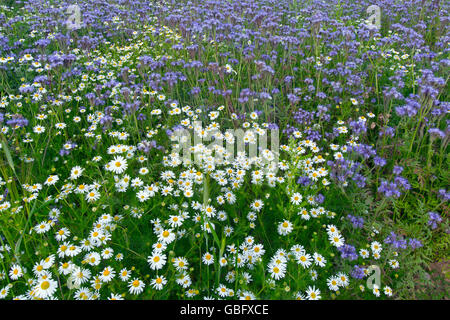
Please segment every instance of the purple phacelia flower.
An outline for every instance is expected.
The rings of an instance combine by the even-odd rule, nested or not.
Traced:
[[[442,217],[436,212],[428,212],[429,218],[427,225],[431,226],[431,229],[436,229],[438,226],[442,221]]]
[[[340,251],[342,259],[347,259],[351,261],[355,260],[359,257],[358,256],[356,252],[356,248],[354,246],[347,244],[345,244],[341,246],[337,249]]]

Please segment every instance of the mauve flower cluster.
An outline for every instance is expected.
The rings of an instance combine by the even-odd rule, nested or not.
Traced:
[[[342,259],[347,259],[351,261],[356,260],[358,257],[358,255],[354,246],[347,244],[345,244],[341,246],[337,249],[340,251]]]
[[[362,279],[366,276],[365,271],[364,273],[365,268],[358,265],[355,265],[350,273],[351,276],[356,279]]]
[[[352,224],[354,228],[363,228],[364,224],[364,218],[355,216],[348,213],[347,218]]]
[[[441,222],[442,222],[442,217],[436,212],[428,212],[428,214],[429,218],[427,223],[431,228],[432,229],[436,229]]]
[[[403,236],[399,236],[393,232],[391,232],[389,236],[384,240],[384,243],[389,244],[394,248],[397,249],[407,249],[409,245],[409,247],[413,250],[422,247],[423,245],[420,240],[413,238],[404,238]]]
[[[406,191],[410,189],[411,187],[407,179],[400,176],[396,176],[392,182],[382,179],[379,187],[378,188],[378,192],[383,194],[387,197],[399,198],[402,194],[401,191]]]

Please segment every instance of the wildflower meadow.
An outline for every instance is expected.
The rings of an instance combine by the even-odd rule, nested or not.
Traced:
[[[450,2],[433,0],[149,0],[1,0],[0,5],[0,300],[303,300],[450,299],[449,239],[449,81]]]

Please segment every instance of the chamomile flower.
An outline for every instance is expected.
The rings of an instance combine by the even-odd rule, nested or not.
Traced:
[[[144,282],[137,278],[135,278],[128,283],[128,286],[130,294],[137,295],[143,292],[145,286]]]
[[[382,247],[380,243],[376,241],[373,241],[371,244],[371,250],[375,253],[380,253],[382,251]]]
[[[339,286],[346,287],[347,287],[349,283],[349,279],[347,275],[341,272],[342,273],[338,273],[337,277],[339,280]]]
[[[338,248],[344,245],[344,239],[341,234],[335,233],[333,233],[329,235],[329,239],[331,244]]]
[[[167,284],[167,280],[164,276],[160,275],[162,276],[158,276],[154,279],[150,283],[152,287],[156,290],[162,290],[165,284]]]
[[[209,265],[213,264],[214,262],[214,257],[211,253],[207,252],[204,254],[203,255],[202,260],[204,264]]]
[[[62,228],[56,232],[55,237],[57,241],[62,241],[66,240],[69,235],[70,237],[70,231],[66,228],[64,227]]]
[[[50,278],[46,277],[47,278],[42,278],[38,280],[37,284],[34,288],[34,295],[38,298],[46,299],[52,297],[55,292],[57,288],[57,281],[54,280]]]
[[[314,253],[313,256],[314,261],[315,265],[322,267],[324,267],[325,266],[327,262],[325,258],[321,255],[317,253]]]
[[[10,288],[8,287],[10,286],[7,286],[0,289],[0,299],[3,299],[7,297],[9,293]]]
[[[182,257],[176,257],[178,258],[174,258],[172,262],[174,267],[179,271],[187,269],[189,264],[186,258]]]
[[[124,297],[123,299],[122,295],[111,293],[110,297],[108,297],[108,300],[124,300]]]
[[[298,263],[303,267],[305,268],[309,268],[309,265],[310,267],[312,263],[312,259],[310,254],[304,253],[303,254],[299,254],[296,258]]]
[[[268,266],[268,270],[270,274],[270,275],[273,279],[278,280],[284,277],[286,273],[286,268],[285,264],[281,264],[271,263]]]
[[[385,286],[383,290],[385,295],[391,297],[393,293],[392,289],[388,286]]]
[[[256,211],[259,212],[263,208],[264,204],[261,200],[256,200],[251,204],[251,208]]]
[[[320,290],[315,288],[315,286],[309,286],[306,291],[306,296],[308,300],[320,300],[321,298],[321,294]]]
[[[239,295],[239,300],[255,300],[256,298],[256,296],[251,292],[247,290],[246,291],[242,291]]]
[[[92,190],[88,192],[87,192],[85,196],[85,199],[89,202],[91,203],[97,201],[99,198],[100,200],[100,193],[96,190]]]
[[[364,249],[360,249],[359,253],[361,257],[365,259],[368,258],[369,258],[370,254],[370,252],[368,250]]]
[[[339,285],[340,281],[338,277],[333,276],[329,278],[328,277],[327,282],[328,288],[333,291],[335,291],[339,290]]]
[[[379,289],[378,285],[374,284],[373,286],[372,293],[377,297],[381,296],[380,295],[380,287]]]
[[[13,264],[10,269],[9,276],[12,280],[16,280],[23,276],[23,270],[21,266],[17,264]]]
[[[70,174],[70,179],[73,180],[78,179],[82,174],[84,170],[84,169],[79,166],[76,166],[72,168]]]
[[[125,282],[128,281],[128,280],[131,276],[131,271],[130,271],[125,268],[124,268],[120,270],[119,275],[120,279]]]
[[[291,202],[296,205],[298,205],[302,202],[303,196],[299,193],[294,193],[291,197]]]
[[[278,233],[281,235],[285,236],[292,232],[293,228],[293,224],[289,221],[287,220],[285,220],[279,224],[278,227]]]
[[[397,260],[393,259],[389,260],[389,265],[390,265],[392,269],[398,269],[399,267],[399,262]]]
[[[34,227],[34,231],[38,234],[42,234],[48,232],[46,231],[50,230],[51,224],[46,221],[40,223]]]
[[[216,290],[219,296],[222,297],[226,297],[228,294],[228,289],[225,285],[221,284],[219,284],[218,288]]]
[[[44,185],[46,185],[50,186],[56,184],[59,179],[60,178],[56,175],[50,175],[46,180],[44,183]]]
[[[106,248],[102,250],[101,255],[103,259],[110,259],[113,255],[114,254],[114,250],[111,248]]]
[[[91,271],[90,271],[87,269],[79,267],[74,267],[72,273],[72,277],[74,281],[74,285],[77,286],[78,286],[85,283],[90,279],[91,275]]]
[[[299,291],[294,295],[295,300],[305,300],[307,299],[305,295]]]
[[[111,281],[115,276],[115,272],[114,269],[108,266],[104,268],[99,277],[101,281],[107,283]]]
[[[45,272],[47,268],[45,268],[43,259],[40,262],[36,263],[33,267],[33,272],[37,277]]]
[[[113,160],[108,163],[106,168],[107,170],[112,172],[115,174],[121,174],[127,169],[128,165],[126,159],[121,156],[115,156]]]
[[[58,269],[58,271],[60,274],[67,275],[72,273],[74,269],[74,264],[71,262],[60,262]]]
[[[173,229],[164,229],[166,230],[161,230],[158,235],[158,240],[166,244],[168,244],[174,241],[175,239],[175,233],[171,230]]]
[[[99,253],[95,252],[92,252],[86,255],[84,260],[90,265],[92,266],[96,266],[96,265],[100,264],[101,260],[101,256]]]
[[[147,260],[152,270],[158,270],[162,268],[165,265],[166,261],[166,255],[156,252],[147,258],[149,259]]]

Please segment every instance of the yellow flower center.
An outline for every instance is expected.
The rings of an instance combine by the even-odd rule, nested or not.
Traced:
[[[43,281],[40,286],[42,290],[47,290],[50,286],[50,282],[48,281]]]

